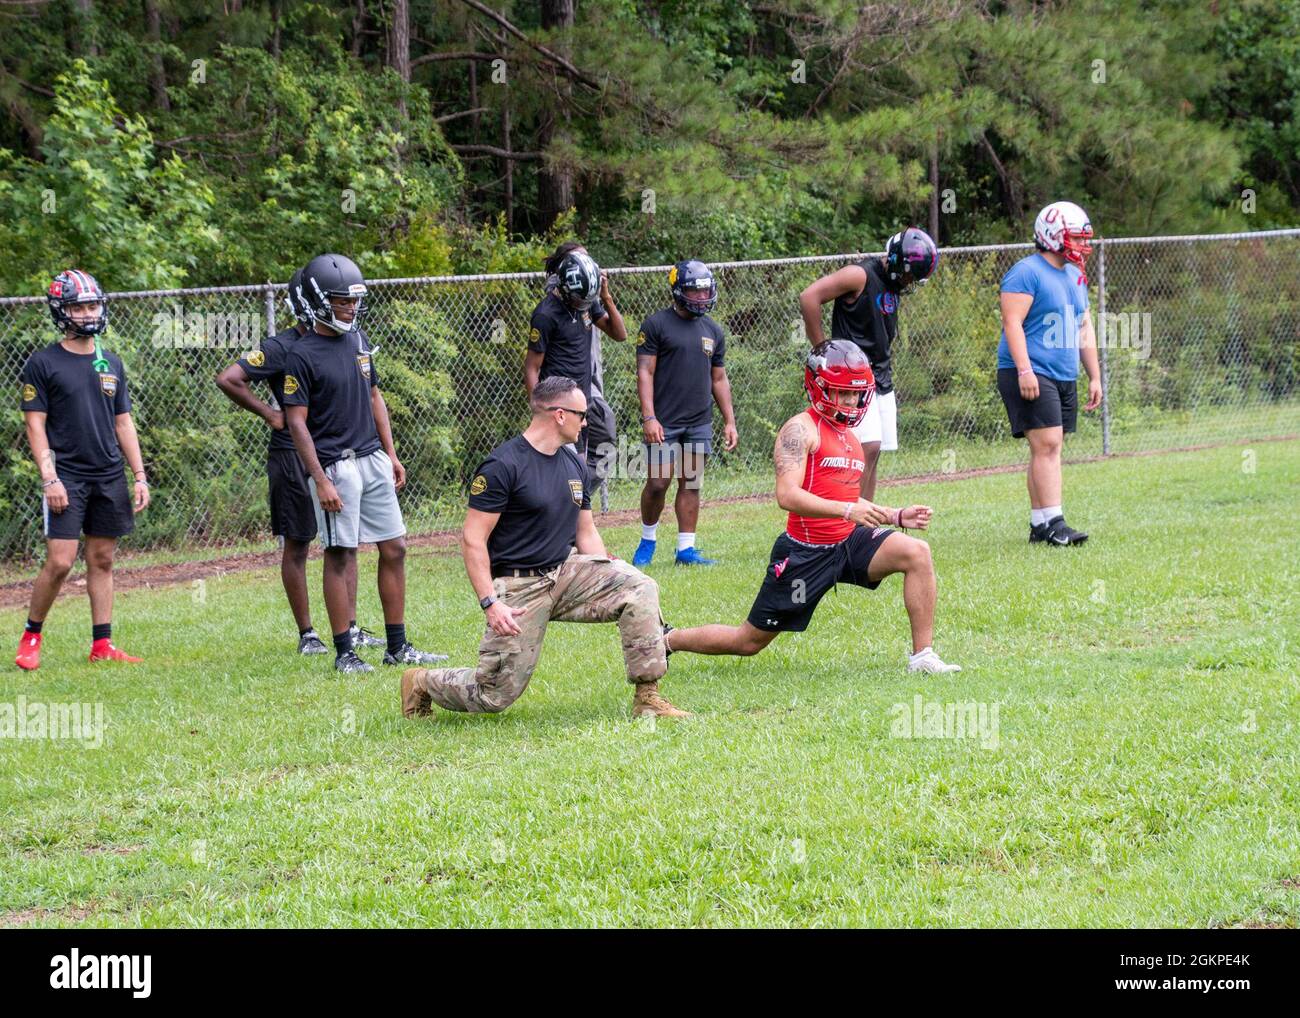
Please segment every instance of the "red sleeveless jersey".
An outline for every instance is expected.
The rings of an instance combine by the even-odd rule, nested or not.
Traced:
[[[808,413],[817,427],[819,440],[817,448],[808,455],[802,485],[803,489],[817,496],[839,502],[856,502],[860,496],[860,481],[864,468],[864,455],[861,443],[849,429],[836,427],[809,408]],[[802,543],[834,545],[847,538],[857,525],[853,521],[841,518],[813,518],[790,513],[787,522],[787,534]]]

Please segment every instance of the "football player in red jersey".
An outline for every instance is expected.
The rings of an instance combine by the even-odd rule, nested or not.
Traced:
[[[874,393],[874,378],[865,354],[851,341],[835,340],[814,347],[805,364],[805,385],[811,408],[787,420],[778,434],[774,452],[777,502],[788,514],[787,527],[774,544],[763,584],[746,621],[737,627],[717,624],[685,629],[665,628],[667,651],[752,656],[767,646],[781,631],[804,632],[824,594],[839,582],[875,589],[886,576],[902,572],[904,601],[911,624],[913,646],[908,671],[937,673],[959,671],[958,665],[944,663],[931,647],[937,584],[928,544],[888,527],[927,528],[933,511],[925,505],[891,508],[860,498],[859,485],[864,466],[863,448],[851,430],[864,418]]]

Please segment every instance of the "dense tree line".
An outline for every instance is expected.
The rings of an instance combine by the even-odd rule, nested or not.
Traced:
[[[69,261],[91,266],[111,289],[278,280],[323,248],[352,253],[372,276],[531,269],[555,234],[578,232],[604,264],[698,256],[713,260],[873,248],[904,219],[931,227],[943,244],[1024,238],[1029,217],[1045,200],[1066,196],[1087,206],[1103,235],[1263,228],[1300,222],[1300,0],[990,2],[943,0],[850,3],[836,0],[329,0],[0,0],[0,205],[7,255],[0,263],[0,291],[27,292]]]

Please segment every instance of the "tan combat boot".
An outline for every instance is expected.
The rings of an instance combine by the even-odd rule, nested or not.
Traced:
[[[635,718],[646,716],[681,718],[693,716],[688,712],[678,709],[659,693],[657,682],[637,683],[634,697],[632,715]]]
[[[403,715],[408,718],[430,715],[432,706],[431,695],[424,689],[423,680],[427,670],[420,668],[411,668],[404,671],[401,678],[401,701]]]

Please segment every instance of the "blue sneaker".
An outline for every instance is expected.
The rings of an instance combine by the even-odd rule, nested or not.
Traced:
[[[697,549],[693,546],[686,549],[676,551],[676,563],[679,565],[699,565],[710,566],[716,564],[716,560],[702,557]]]
[[[649,540],[642,538],[635,552],[632,564],[636,567],[643,567],[649,565],[653,558],[656,547],[656,541]]]

